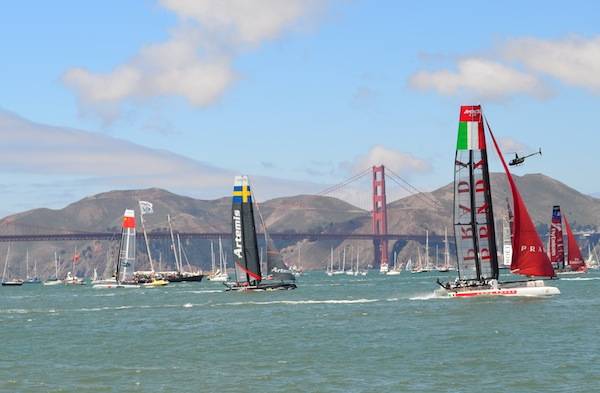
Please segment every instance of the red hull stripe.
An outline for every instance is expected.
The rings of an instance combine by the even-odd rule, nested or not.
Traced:
[[[498,291],[480,292],[475,292],[457,293],[456,292],[455,297],[472,297],[476,296],[495,295],[513,295],[517,294],[517,290],[496,290]]]

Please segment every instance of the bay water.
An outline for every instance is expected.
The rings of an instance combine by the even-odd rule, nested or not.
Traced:
[[[29,285],[0,288],[0,392],[416,392],[600,392],[600,272],[548,282],[560,288],[562,295],[549,298],[505,298],[439,299],[432,295],[436,278],[447,279],[455,273],[427,273],[384,276],[372,271],[366,277],[326,276],[324,272],[310,272],[299,278],[297,290],[255,293],[225,293],[221,284],[208,282],[172,284],[164,288],[99,290],[87,285],[79,287]]]

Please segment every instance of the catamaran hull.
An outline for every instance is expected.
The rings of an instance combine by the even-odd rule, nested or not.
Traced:
[[[248,285],[246,286],[235,283],[223,283],[227,287],[226,291],[265,291],[288,290],[292,290],[297,288],[296,284],[292,283],[285,283],[261,283],[257,285]]]
[[[546,286],[543,281],[539,280],[534,281],[529,281],[522,283],[525,285],[520,285],[508,284],[505,288],[500,284],[497,288],[483,287],[463,288],[455,289],[447,289],[443,288],[436,291],[436,294],[440,296],[446,296],[450,298],[460,298],[483,297],[499,296],[508,297],[546,297],[560,294],[560,290],[556,287]]]

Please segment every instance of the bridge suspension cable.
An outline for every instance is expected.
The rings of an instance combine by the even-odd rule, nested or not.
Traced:
[[[340,183],[333,185],[317,193],[317,195],[322,195],[322,196],[330,194],[335,192],[357,181],[371,173],[371,168],[368,168],[356,174]]]
[[[414,196],[418,198],[430,206],[436,209],[441,209],[442,207],[440,203],[436,199],[432,198],[429,194],[424,192],[413,185],[400,176],[390,169],[386,167],[388,173],[388,177],[404,190],[409,192],[410,196]]]

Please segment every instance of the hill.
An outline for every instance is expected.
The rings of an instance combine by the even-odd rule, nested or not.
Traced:
[[[112,191],[88,197],[60,209],[36,209],[9,216],[0,220],[0,234],[51,233],[86,231],[119,231],[120,219],[125,208],[137,208],[137,201],[146,200],[154,203],[154,214],[144,216],[148,232],[167,229],[167,214],[171,216],[176,230],[196,232],[229,232],[230,199],[226,197],[213,200],[202,200],[178,195],[161,189],[152,188],[144,190]],[[304,232],[371,233],[370,213],[338,199],[324,196],[299,195],[270,200],[260,204],[259,209],[270,232]],[[543,174],[531,174],[515,178],[534,220],[542,229],[548,225],[553,204],[560,204],[574,226],[581,229],[595,229],[600,219],[600,199],[584,194]],[[56,250],[61,257],[61,273],[72,269],[70,259],[76,248],[81,254],[81,260],[75,268],[81,274],[90,275],[94,268],[109,274],[112,268],[116,242],[89,242],[60,242],[19,243],[11,245],[10,270],[21,276],[25,276],[25,252],[30,250],[30,267],[37,261],[39,275],[44,277],[53,273],[53,255]],[[405,234],[422,234],[426,229],[435,234],[443,234],[446,227],[451,231],[453,185],[449,184],[429,193],[413,195],[388,204],[388,227],[390,233]],[[281,242],[278,245],[288,263],[299,263],[308,268],[322,268],[329,260],[331,247],[337,256],[346,247],[355,254],[360,247],[363,263],[370,263],[372,256],[372,244],[368,241],[344,241],[312,242],[306,240],[297,243]],[[205,269],[210,268],[210,241],[187,241],[184,246],[190,260]],[[506,213],[507,183],[503,174],[491,174],[496,220]],[[161,258],[163,264],[173,263],[169,243],[165,241],[152,241],[153,259]],[[398,249],[404,260],[416,252],[417,243],[408,243],[404,250]],[[139,268],[149,265],[143,244],[138,244]],[[223,241],[228,248],[229,238]]]

